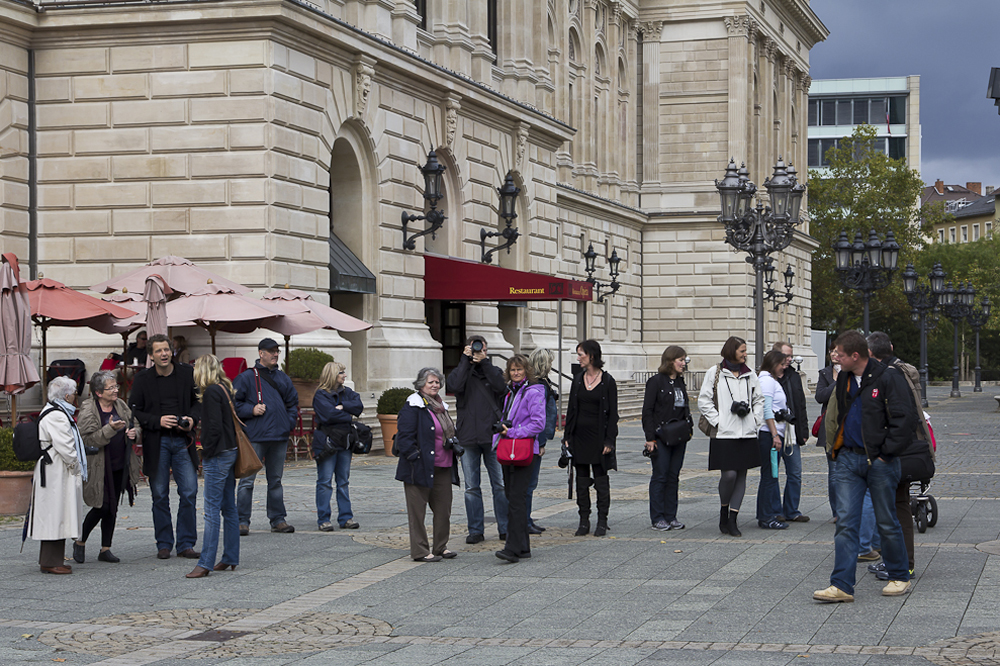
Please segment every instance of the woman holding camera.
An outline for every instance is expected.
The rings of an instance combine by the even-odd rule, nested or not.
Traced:
[[[608,471],[618,469],[615,450],[618,431],[617,386],[613,377],[602,369],[601,347],[596,340],[585,340],[577,345],[577,357],[581,370],[572,381],[567,408],[564,441],[571,452],[576,476],[576,489],[580,520],[575,536],[583,536],[589,533],[591,508],[589,488],[592,484],[596,489],[598,520],[593,536],[604,536],[608,530],[607,518],[610,506],[610,488]]]
[[[77,563],[85,562],[85,543],[98,522],[101,526],[101,549],[97,557],[99,561],[117,563],[121,560],[110,551],[114,532],[117,512],[123,493],[128,489],[129,505],[133,504],[137,486],[141,479],[141,461],[132,448],[139,441],[140,427],[134,423],[131,411],[125,402],[119,398],[119,387],[116,373],[112,371],[97,371],[90,380],[92,400],[85,401],[80,408],[78,425],[87,455],[88,477],[83,486],[84,503],[92,507],[84,519],[81,538],[74,542],[73,557]]]
[[[709,470],[721,470],[719,490],[721,504],[719,528],[722,533],[737,537],[741,536],[737,523],[738,514],[745,494],[747,470],[761,465],[757,442],[757,431],[763,423],[764,398],[756,375],[745,363],[747,356],[746,341],[731,335],[721,350],[722,362],[706,371],[697,404],[701,415],[707,422],[707,426],[699,425],[710,436]]]
[[[664,531],[684,529],[685,525],[677,520],[679,476],[691,430],[683,428],[687,436],[674,439],[668,434],[667,423],[679,421],[688,427],[693,427],[683,374],[686,367],[686,351],[678,346],[668,346],[663,353],[658,373],[647,380],[642,410],[642,424],[646,439],[644,454],[651,459],[652,473],[649,485],[650,516],[653,530]]]
[[[415,393],[409,396],[397,417],[396,454],[399,458],[395,479],[403,482],[408,518],[411,557],[417,562],[435,562],[456,557],[457,553],[446,549],[450,531],[450,518],[452,499],[452,485],[459,485],[458,458],[461,454],[461,447],[455,434],[455,426],[439,393],[444,375],[435,368],[426,367],[421,369],[414,383]],[[433,549],[429,546],[424,520],[428,504],[433,512]]]
[[[771,463],[772,450],[777,451],[779,455],[784,444],[786,425],[790,416],[787,397],[778,379],[786,356],[780,351],[771,350],[764,357],[759,376],[759,382],[764,399],[764,425],[759,429],[758,444],[761,466],[761,474],[757,496],[756,515],[759,526],[764,529],[786,529],[788,525],[778,518],[782,509],[780,490],[778,478],[774,475]]]
[[[349,437],[353,417],[362,414],[363,405],[359,394],[345,386],[346,368],[342,363],[328,362],[321,373],[319,385],[313,399],[315,429],[312,442],[312,453],[317,465],[317,481],[315,497],[317,512],[318,530],[326,532],[335,531],[331,519],[332,478],[336,477],[338,514],[338,523],[341,529],[357,529],[360,525],[354,520],[349,493],[349,479],[352,456]]]
[[[503,401],[503,415],[498,433],[494,435],[493,446],[495,452],[501,437],[513,439],[532,439],[534,457],[538,458],[540,450],[538,436],[546,427],[546,391],[544,385],[534,382],[533,368],[528,359],[519,353],[508,359],[504,377],[508,384],[508,392]],[[531,557],[528,527],[527,493],[532,476],[532,465],[520,466],[500,463],[503,471],[505,494],[508,501],[508,526],[504,548],[496,553],[496,557],[512,563]]]

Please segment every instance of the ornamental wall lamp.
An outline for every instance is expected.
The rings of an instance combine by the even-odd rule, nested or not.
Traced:
[[[612,253],[608,260],[611,282],[607,284],[602,283],[596,280],[593,275],[596,269],[596,262],[597,254],[594,249],[592,243],[590,243],[587,251],[583,253],[585,261],[585,269],[588,274],[586,281],[590,282],[594,287],[597,297],[597,302],[602,303],[605,299],[618,291],[621,285],[616,279],[620,274],[619,270],[620,262],[616,249],[613,249]],[[606,290],[602,296],[601,292],[602,290]]]
[[[424,214],[419,215],[402,212],[402,229],[404,237],[403,248],[407,250],[415,250],[417,238],[430,234],[436,239],[436,233],[443,225],[446,215],[435,207],[443,197],[442,177],[446,167],[437,161],[436,154],[433,150],[428,153],[427,162],[421,169],[425,184],[423,196],[431,209]],[[423,230],[408,236],[408,225],[412,222],[426,220],[430,226]]]
[[[508,171],[503,186],[497,189],[500,200],[499,216],[505,221],[506,227],[501,231],[488,231],[484,228],[480,231],[481,241],[481,261],[488,264],[492,263],[492,255],[496,252],[506,249],[509,255],[510,248],[520,236],[518,229],[512,226],[513,222],[517,217],[516,210],[517,198],[521,190],[514,184],[513,171]],[[486,238],[502,237],[504,242],[496,247],[486,251]]]

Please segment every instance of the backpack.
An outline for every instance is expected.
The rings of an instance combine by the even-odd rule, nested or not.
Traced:
[[[43,417],[56,410],[55,406],[45,410],[36,418],[19,423],[13,428],[13,450],[16,457],[19,461],[31,462],[39,460],[44,455],[47,459],[45,464],[50,464],[51,460],[46,452],[51,446],[42,449],[40,441],[38,425]]]
[[[351,449],[354,454],[363,455],[368,454],[371,450],[373,440],[371,428],[362,422],[356,420],[352,422],[349,438]]]

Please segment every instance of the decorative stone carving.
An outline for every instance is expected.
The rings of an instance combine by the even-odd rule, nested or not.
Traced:
[[[751,17],[746,15],[733,15],[735,16],[723,18],[730,37],[745,36],[752,42],[759,31],[760,25],[758,21]]]
[[[374,67],[375,61],[370,58],[362,58],[354,65],[354,115],[358,118],[363,118],[366,113],[369,99],[372,87],[372,78],[375,72]]]
[[[802,80],[803,91],[808,93],[811,86],[812,79],[810,75],[805,75]]]
[[[524,158],[526,151],[529,134],[530,125],[521,122],[517,125],[515,141],[515,160],[514,165],[517,172],[523,172],[524,168]]]
[[[445,102],[445,146],[453,150],[454,142],[456,134],[458,121],[458,112],[461,108],[459,96],[449,95]]]
[[[765,55],[768,60],[773,63],[775,62],[779,52],[777,43],[774,39],[766,38],[765,49]]]
[[[663,21],[648,21],[639,23],[638,28],[644,35],[644,41],[659,41],[661,36],[663,25]]]

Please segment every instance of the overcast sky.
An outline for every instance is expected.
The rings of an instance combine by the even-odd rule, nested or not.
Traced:
[[[963,184],[972,180],[1000,187],[1000,115],[986,93],[991,67],[1000,67],[1000,50],[997,46],[997,0],[959,0],[950,3],[928,0],[811,0],[810,6],[831,32],[827,40],[816,45],[809,53],[812,79],[853,78],[920,75],[920,120],[922,128],[921,176],[928,185],[940,178],[948,184]]]

